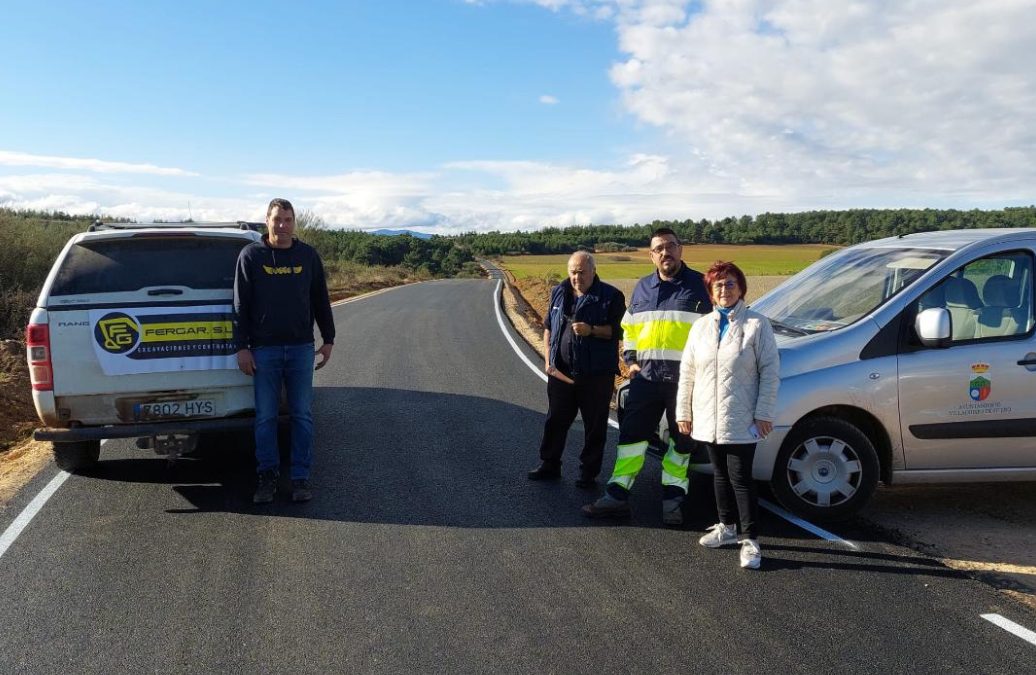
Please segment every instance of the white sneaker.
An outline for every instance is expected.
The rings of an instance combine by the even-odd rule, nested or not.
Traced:
[[[718,523],[709,527],[706,534],[699,539],[699,544],[705,547],[712,548],[716,548],[737,542],[737,535],[735,526],[727,526],[722,523]]]
[[[748,569],[759,569],[761,562],[761,550],[757,541],[749,539],[745,539],[741,541],[740,562],[740,567]]]

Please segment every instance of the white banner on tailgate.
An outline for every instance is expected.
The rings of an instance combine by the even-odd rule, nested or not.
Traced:
[[[93,338],[94,350],[105,375],[202,370],[237,369],[236,349],[233,339],[233,314],[231,305],[204,306],[158,307],[90,310],[89,317]]]

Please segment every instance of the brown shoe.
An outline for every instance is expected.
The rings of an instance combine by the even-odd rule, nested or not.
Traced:
[[[609,494],[605,494],[593,503],[582,507],[582,511],[587,517],[596,518],[624,518],[631,516],[631,509],[628,501],[616,499]]]

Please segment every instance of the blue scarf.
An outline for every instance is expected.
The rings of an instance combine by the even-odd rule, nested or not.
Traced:
[[[719,340],[721,341],[729,326],[729,314],[735,307],[726,308],[718,305],[714,307],[720,316],[719,323]]]

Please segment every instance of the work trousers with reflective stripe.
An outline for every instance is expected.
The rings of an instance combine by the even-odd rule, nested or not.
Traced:
[[[620,499],[625,499],[644,464],[649,439],[656,435],[662,413],[666,415],[670,439],[662,464],[663,499],[669,499],[685,495],[688,488],[687,473],[695,443],[690,437],[679,433],[675,420],[676,395],[678,386],[676,382],[655,382],[637,376],[632,379],[620,425],[619,440],[615,465],[608,487],[609,494]]]

